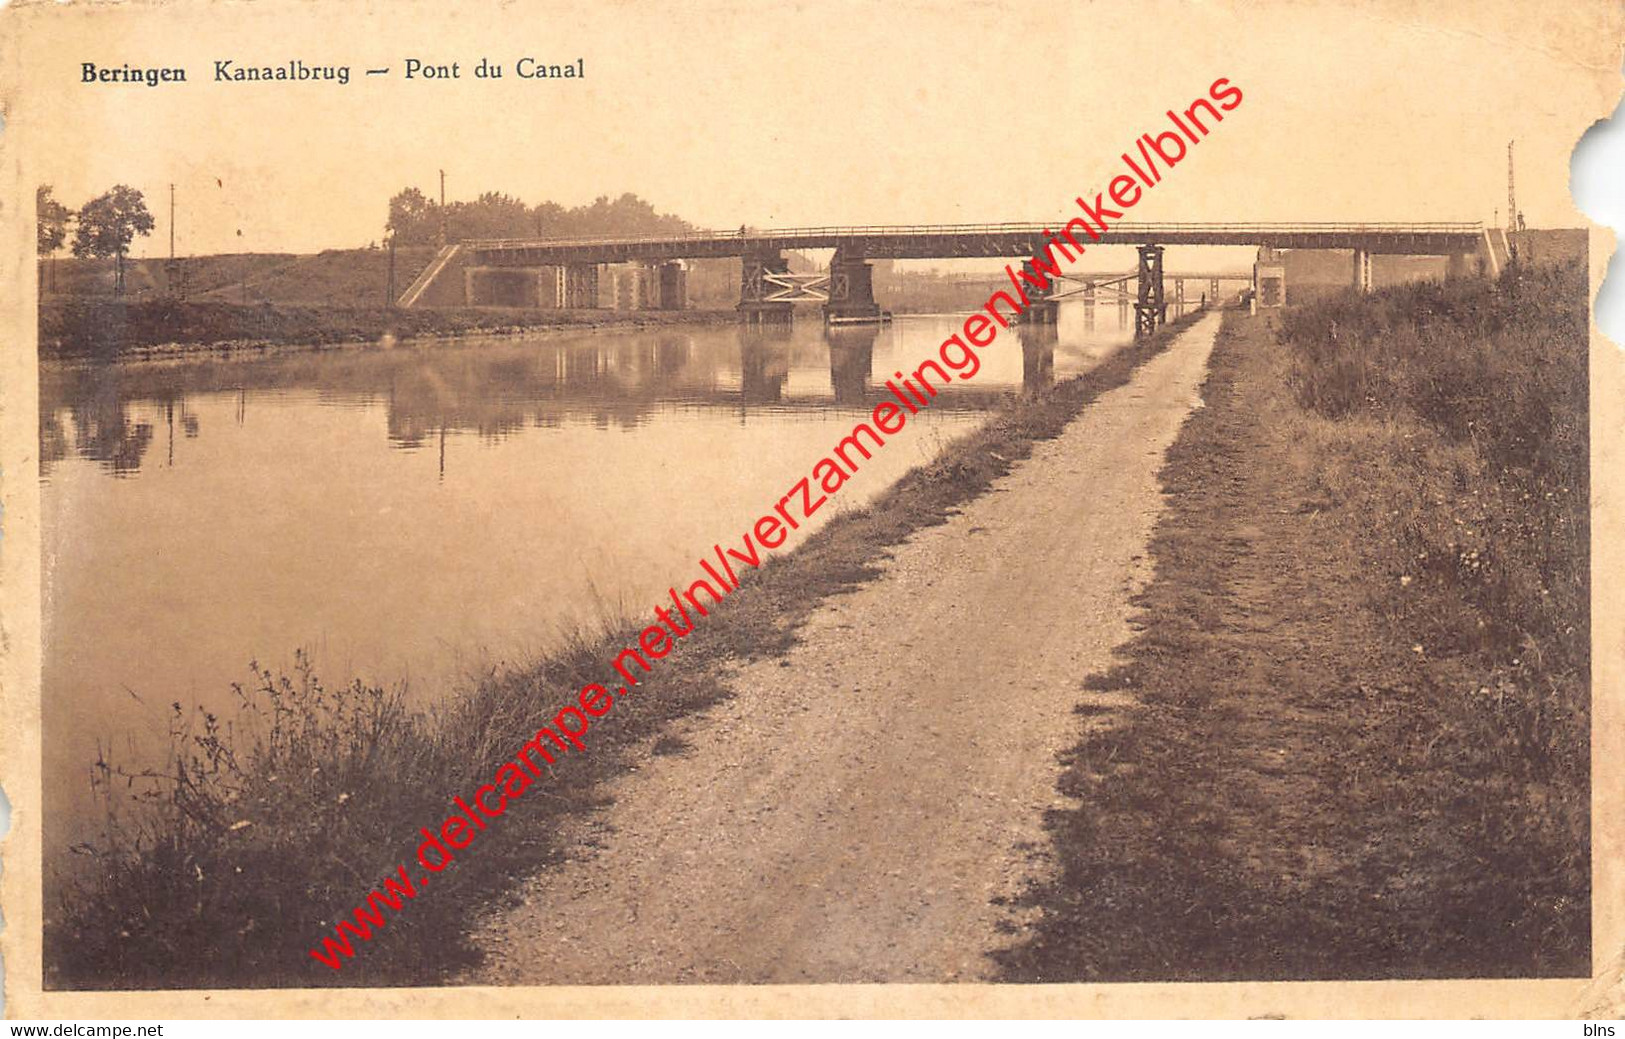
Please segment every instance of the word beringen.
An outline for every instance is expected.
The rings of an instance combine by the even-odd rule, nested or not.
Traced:
[[[132,83],[155,87],[162,82],[186,82],[185,68],[175,67],[143,68],[124,64],[118,67],[99,66],[92,62],[81,62],[81,83]]]
[[[351,937],[367,942],[386,922],[383,907],[396,912],[437,874],[445,869],[569,752],[585,753],[587,736],[680,641],[742,584],[736,566],[753,569],[817,513],[868,460],[955,379],[971,380],[982,367],[976,349],[987,348],[1032,302],[1027,288],[1043,291],[1087,250],[1075,231],[1095,242],[1163,178],[1156,159],[1171,169],[1242,101],[1242,92],[1223,77],[1181,113],[1166,112],[1175,130],[1143,135],[1135,142],[1142,166],[1125,151],[1121,157],[1132,174],[1115,175],[1090,204],[1083,195],[1074,200],[1082,215],[1069,219],[1059,237],[1046,230],[1047,245],[1017,270],[1006,266],[1012,289],[999,289],[928,357],[906,375],[900,370],[884,383],[894,398],[874,406],[868,421],[860,422],[738,538],[738,548],[713,544],[713,554],[697,563],[703,575],[652,609],[658,622],[643,629],[634,646],[623,649],[610,664],[622,684],[588,683],[564,706],[468,797],[454,796],[455,809],[437,829],[421,828],[415,864],[403,864],[359,905],[309,956],[337,971],[356,953]]]

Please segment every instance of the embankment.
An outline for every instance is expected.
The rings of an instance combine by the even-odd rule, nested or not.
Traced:
[[[580,310],[569,311],[472,308],[399,309],[278,304],[243,305],[223,302],[159,300],[136,302],[79,299],[42,301],[39,322],[40,359],[50,361],[139,358],[213,350],[257,350],[373,343],[387,336],[401,339],[616,327],[632,327],[729,321],[737,319],[732,310],[636,311]]]
[[[1205,407],[1183,428],[1163,474],[1170,505],[1152,543],[1155,577],[1140,597],[1139,634],[1122,648],[1123,664],[1089,679],[1082,703],[1089,735],[1068,753],[1062,792],[1078,800],[1049,823],[1061,876],[1026,896],[1043,915],[1036,935],[1002,954],[1006,980],[1115,982],[1256,979],[1590,976],[1587,301],[1584,264],[1522,270],[1500,280],[1399,286],[1363,300],[1348,293],[1265,319],[1232,315],[1214,350]]]
[[[339,972],[317,963],[307,951],[387,873],[416,853],[418,828],[444,819],[450,798],[481,783],[517,742],[550,719],[569,692],[605,678],[611,658],[635,641],[640,622],[616,626],[532,666],[490,673],[433,719],[408,713],[396,696],[358,686],[328,688],[307,673],[281,676],[259,671],[243,692],[244,710],[228,738],[224,719],[178,715],[171,766],[130,786],[116,764],[100,767],[106,790],[125,810],[92,854],[98,868],[47,893],[45,956],[48,986],[77,988],[432,984],[479,962],[466,931],[480,909],[510,897],[518,882],[564,853],[555,835],[563,819],[604,805],[605,782],[637,767],[668,722],[725,698],[724,672],[738,662],[771,658],[794,644],[808,615],[828,597],[874,578],[886,553],[915,530],[942,524],[953,509],[983,494],[1039,441],[1054,437],[1095,397],[1126,382],[1138,367],[1164,350],[1183,323],[1114,354],[1088,373],[1032,398],[1014,399],[977,432],[947,446],[933,464],[913,470],[869,508],[842,514],[792,554],[767,562],[617,708],[614,723],[595,730],[589,753],[562,759],[545,792],[518,801],[497,827],[384,928]],[[1013,336],[993,348],[1014,348]]]

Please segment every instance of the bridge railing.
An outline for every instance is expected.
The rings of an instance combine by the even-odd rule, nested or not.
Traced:
[[[817,227],[734,231],[704,230],[657,234],[505,239],[467,239],[464,246],[474,249],[534,248],[728,241],[788,242],[836,238],[963,235],[1039,235],[1060,225],[1060,221],[1048,223],[886,225],[834,225]],[[1481,222],[1379,223],[1319,222],[1281,223],[1183,222],[1167,223],[1118,222],[1106,232],[1118,237],[1154,239],[1165,234],[1213,233],[1270,235],[1315,234],[1337,234],[1478,235],[1484,230]]]

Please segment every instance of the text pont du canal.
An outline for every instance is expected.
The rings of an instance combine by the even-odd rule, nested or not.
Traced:
[[[316,64],[297,59],[271,64],[243,62],[235,59],[222,59],[213,61],[213,82],[309,82],[348,85],[351,80],[351,66],[342,64]],[[149,87],[188,81],[186,69],[178,67],[99,66],[92,62],[82,62],[80,78],[83,83],[114,84],[143,84]],[[460,61],[445,62],[406,58],[401,66],[365,69],[367,77],[398,75],[409,81],[464,80],[467,64]],[[580,79],[585,77],[585,58],[555,63],[532,57],[523,57],[511,64],[513,78],[527,80]],[[482,57],[472,66],[469,78],[488,80],[503,79],[506,71],[504,64]]]
[[[529,56],[514,62],[513,72],[520,79],[554,79],[585,78],[584,57],[562,64],[548,64]],[[460,79],[464,73],[460,62],[436,63],[409,58],[405,63],[405,79]],[[505,66],[482,57],[474,67],[472,73],[475,78],[490,79],[503,78]]]

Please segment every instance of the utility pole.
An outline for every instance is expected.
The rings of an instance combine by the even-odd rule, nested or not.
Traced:
[[[1516,229],[1516,215],[1517,211],[1515,189],[1515,141],[1509,141],[1507,150],[1508,172],[1508,212],[1507,227],[1509,231]]]
[[[439,229],[438,236],[440,245],[444,247],[447,238],[446,231],[445,186],[445,170],[439,170],[440,182],[439,211]]]
[[[176,188],[174,183],[169,184],[169,256],[165,267],[167,292],[172,299],[183,299],[186,294],[184,271],[176,256]]]

